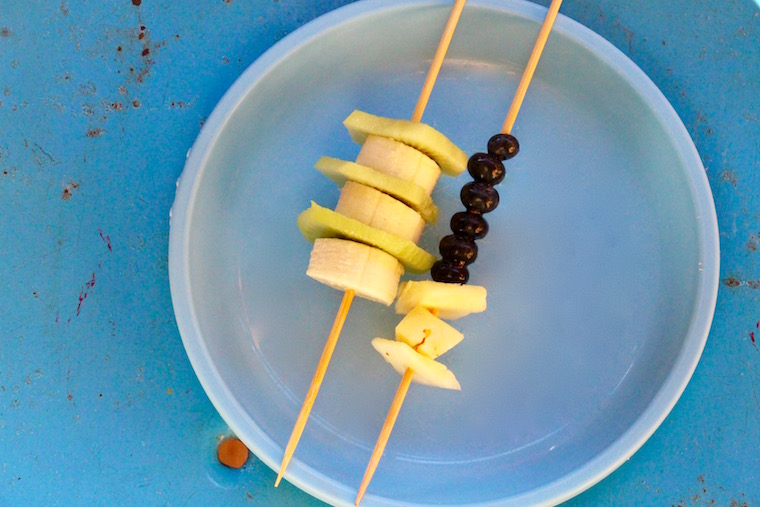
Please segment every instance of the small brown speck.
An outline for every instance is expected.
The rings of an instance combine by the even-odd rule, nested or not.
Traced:
[[[735,189],[738,183],[737,178],[734,172],[730,169],[724,169],[720,175],[721,181],[731,184]]]
[[[61,199],[64,200],[69,200],[73,194],[73,191],[79,187],[79,183],[73,181],[64,187],[64,188],[62,192]]]
[[[6,27],[2,27],[4,28],[0,28],[0,37],[1,37],[5,38],[10,37],[11,33],[10,29]]]
[[[145,35],[144,32],[142,32],[138,35],[138,39],[140,40],[144,39]]]
[[[132,0],[132,4],[136,6],[140,6],[141,4],[141,0]]]
[[[118,52],[121,52],[122,51],[122,47],[120,46],[118,46],[117,49]]]
[[[150,53],[150,49],[149,48],[145,48],[142,52],[142,56],[146,56]]]
[[[140,101],[136,99],[134,100],[133,101],[133,107],[135,108],[139,108],[141,105]]]
[[[734,288],[738,287],[742,284],[739,280],[732,276],[725,278],[720,282],[729,287]]]
[[[95,138],[100,136],[106,131],[102,129],[98,127],[98,128],[89,129],[86,135],[89,138]]]

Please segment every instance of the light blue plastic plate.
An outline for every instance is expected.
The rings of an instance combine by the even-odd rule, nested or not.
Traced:
[[[454,322],[467,338],[441,359],[461,381],[461,393],[413,385],[364,501],[365,506],[553,504],[572,497],[605,477],[634,453],[658,427],[679,398],[697,364],[707,337],[716,299],[719,270],[718,230],[710,189],[696,149],[671,106],[648,78],[613,46],[576,22],[559,16],[513,131],[521,143],[521,153],[508,163],[509,176],[499,187],[502,203],[489,217],[490,231],[471,270],[471,283],[487,286],[489,310]],[[188,157],[173,207],[169,257],[171,286],[177,321],[187,353],[207,394],[229,426],[263,462],[276,470],[342,295],[304,276],[311,245],[300,236],[295,217],[313,201],[332,208],[339,190],[311,167],[321,155],[352,159],[358,153],[341,122],[355,108],[390,117],[410,117],[451,5],[448,1],[387,1],[353,3],[314,21],[283,39],[245,71],[211,114]],[[399,317],[381,305],[357,299],[352,308],[323,385],[286,479],[314,496],[336,505],[351,505],[400,377],[369,346],[373,336],[391,337]],[[500,129],[546,9],[517,0],[473,1],[467,4],[423,120],[438,128],[469,153],[484,150],[487,139]],[[425,232],[421,245],[434,252],[451,214],[461,208],[457,195],[465,176],[442,180],[433,195],[445,218]]]

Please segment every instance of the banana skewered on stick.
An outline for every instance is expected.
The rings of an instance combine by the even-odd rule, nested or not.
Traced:
[[[396,296],[401,276],[405,271],[419,273],[429,270],[435,261],[435,256],[416,246],[425,224],[436,220],[439,212],[429,195],[442,173],[453,176],[465,171],[467,155],[438,131],[420,122],[384,118],[355,110],[344,122],[353,140],[363,145],[355,163],[323,156],[314,166],[343,188],[335,211],[315,204],[298,216],[298,225],[304,236],[314,244],[306,273],[313,279],[346,292],[285,451],[275,486],[280,482],[306,423],[354,295],[387,305],[391,305]]]
[[[427,221],[435,221],[437,210],[429,196],[440,174],[440,169],[427,162],[427,157],[417,156],[389,141],[400,141],[413,147],[424,147],[431,137],[444,147],[443,151],[428,154],[446,171],[456,175],[463,171],[466,155],[441,134],[426,126],[411,127],[405,122],[398,122],[356,112],[346,120],[346,125],[355,141],[364,146],[357,165],[333,159],[322,159],[316,167],[340,184],[350,180],[370,186],[400,200],[414,209]],[[389,305],[395,297],[394,285],[398,283],[402,272],[398,264],[374,247],[390,245],[415,254],[414,242],[399,244],[392,229],[390,238],[377,233],[373,227],[369,229],[358,228],[381,242],[360,246],[334,242],[339,240],[326,238],[320,241],[314,241],[317,252],[312,254],[308,274],[318,280],[345,291],[341,304],[285,450],[275,486],[279,484],[297,445],[320,387],[333,351],[357,288],[373,286],[372,280],[386,280],[376,287],[360,291],[359,295]],[[455,0],[412,116],[412,123],[420,122],[466,0]],[[348,236],[349,240],[362,240],[336,228],[332,224],[322,223],[322,236]],[[351,274],[337,276],[327,263],[331,259],[348,267]],[[356,200],[346,197],[342,211],[354,209]],[[356,222],[342,223],[353,229],[367,213],[359,213]],[[317,210],[318,215],[330,217],[329,213]],[[381,160],[373,169],[373,161]]]

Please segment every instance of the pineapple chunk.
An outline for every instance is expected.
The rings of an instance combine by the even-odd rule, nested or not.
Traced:
[[[487,305],[486,300],[487,292],[485,287],[473,285],[464,285],[444,283],[432,281],[407,281],[400,284],[398,298],[395,305],[395,312],[401,314],[407,314],[417,306],[437,310],[439,318],[449,320],[455,320],[471,313],[477,313],[485,311]]]
[[[413,381],[421,384],[448,389],[461,390],[461,386],[452,372],[444,365],[417,352],[408,345],[402,342],[380,338],[374,338],[371,342],[373,346],[390,365],[402,376],[408,367],[414,372]]]
[[[396,257],[409,271],[420,273],[429,270],[435,261],[435,257],[431,254],[410,241],[384,231],[371,227],[356,220],[342,215],[332,210],[320,206],[312,202],[311,207],[300,214],[297,220],[298,226],[305,238],[312,242],[321,237],[337,237],[352,240],[370,245],[380,249]]]
[[[343,121],[352,138],[357,144],[363,144],[368,135],[375,135],[390,138],[417,149],[431,158],[439,165],[444,173],[450,176],[457,176],[465,170],[468,160],[468,156],[445,136],[434,128],[426,124],[397,119],[386,118],[355,110]]]
[[[425,307],[417,306],[400,321],[395,330],[396,340],[406,343],[416,351],[432,359],[439,357],[462,341],[465,336],[450,325],[434,315]]]

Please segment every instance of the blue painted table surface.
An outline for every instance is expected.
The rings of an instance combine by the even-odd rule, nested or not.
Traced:
[[[0,505],[320,505],[318,501],[286,483],[274,490],[275,473],[253,456],[241,470],[226,469],[215,459],[218,442],[230,433],[201,388],[185,354],[172,312],[167,266],[170,207],[187,152],[211,110],[237,76],[267,48],[304,23],[343,4],[347,0],[201,0],[186,2],[125,0],[98,2],[0,0],[0,319]],[[715,199],[721,236],[721,283],[713,326],[700,364],[680,401],[651,439],[621,468],[567,505],[760,505],[760,181],[760,8],[752,1],[566,0],[560,11],[604,36],[638,64],[664,93],[683,120],[703,160]]]

